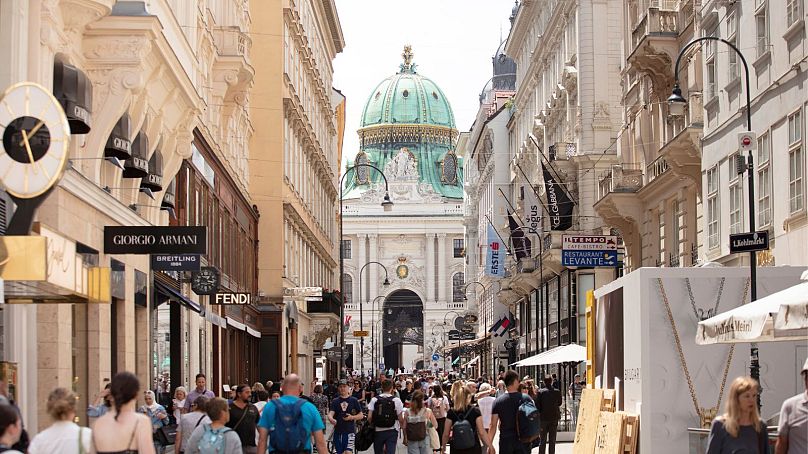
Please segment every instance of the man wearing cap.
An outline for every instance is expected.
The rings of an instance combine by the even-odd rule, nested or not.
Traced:
[[[330,422],[334,427],[333,432],[333,441],[336,454],[350,453],[354,453],[356,426],[355,422],[364,418],[359,400],[352,396],[347,380],[341,379],[338,385],[339,396],[334,399],[331,403],[328,418]]]
[[[801,371],[805,391],[784,401],[782,405],[779,418],[778,437],[775,454],[803,454],[808,452],[808,360],[807,358]]]
[[[573,383],[570,384],[568,388],[568,396],[571,400],[572,408],[571,407],[573,426],[577,425],[577,420],[579,408],[580,399],[582,392],[583,386],[580,381],[581,377],[580,374],[575,373]]]

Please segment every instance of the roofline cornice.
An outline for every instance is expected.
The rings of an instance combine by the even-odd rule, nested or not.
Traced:
[[[324,0],[322,3],[325,11],[326,17],[328,23],[335,49],[335,53],[341,53],[345,46],[345,41],[343,32],[335,3],[335,0]]]
[[[514,51],[516,46],[522,42],[523,35],[526,33],[529,27],[529,20],[533,17],[526,12],[529,8],[531,11],[536,4],[536,0],[522,0],[516,17],[506,42],[504,50],[506,55],[515,59]],[[511,44],[515,42],[518,44]]]

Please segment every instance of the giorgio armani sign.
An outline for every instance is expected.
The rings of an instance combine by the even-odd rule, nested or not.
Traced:
[[[104,232],[104,253],[111,254],[207,254],[206,226],[199,226],[129,227],[106,226]]]

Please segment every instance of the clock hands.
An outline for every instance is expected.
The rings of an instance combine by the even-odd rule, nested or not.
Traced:
[[[23,137],[22,143],[24,146],[28,155],[30,161],[32,165],[35,165],[35,161],[30,145],[26,131],[23,129],[22,131],[21,129],[22,139]],[[36,168],[32,167],[34,172],[35,174],[36,172]]]

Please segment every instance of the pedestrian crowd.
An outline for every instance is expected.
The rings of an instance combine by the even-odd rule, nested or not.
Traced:
[[[232,385],[227,398],[215,397],[202,373],[196,376],[194,390],[177,387],[171,400],[164,406],[152,390],[142,390],[138,377],[128,372],[118,373],[95,398],[86,412],[94,421],[91,428],[76,425],[78,396],[65,388],[55,388],[48,396],[46,410],[53,423],[29,441],[18,410],[0,383],[0,453],[133,454],[173,453],[196,454],[306,454],[353,454],[373,448],[374,454],[395,454],[397,445],[405,445],[409,454],[477,454],[528,454],[537,446],[540,454],[555,453],[556,436],[562,412],[562,395],[553,376],[545,376],[540,383],[507,370],[493,384],[484,379],[466,381],[449,376],[447,382],[424,375],[411,375],[395,380],[384,375],[364,382],[358,379],[311,383],[311,393],[307,396],[299,376],[290,373],[279,383]],[[706,454],[771,454],[766,426],[757,409],[758,383],[750,377],[737,377],[731,384],[723,413],[712,422]],[[800,372],[805,391],[782,402],[774,454],[805,454],[808,450],[808,359]],[[576,416],[583,385],[578,375],[566,391]],[[138,395],[144,404],[137,407]],[[326,427],[333,428],[326,438]]]

